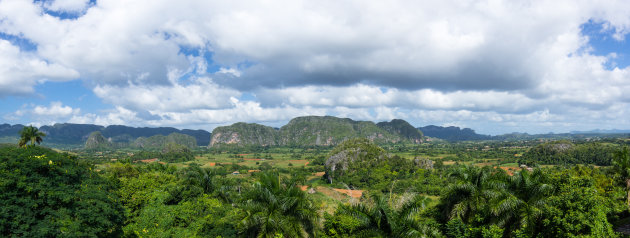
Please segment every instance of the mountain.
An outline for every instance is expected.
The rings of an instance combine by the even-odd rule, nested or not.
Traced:
[[[93,131],[88,137],[85,143],[85,149],[107,149],[112,147],[111,142],[106,139],[102,134],[100,131]]]
[[[488,140],[493,138],[488,135],[484,135],[478,134],[473,130],[469,128],[460,129],[459,127],[450,126],[448,127],[444,127],[432,125],[422,127],[416,128],[423,132],[425,136],[427,136],[446,140],[451,141],[479,140]]]
[[[201,145],[206,146],[210,141],[211,136],[210,133],[204,130],[191,130],[187,129],[181,130],[175,128],[169,127],[161,127],[153,128],[145,127],[139,128],[120,125],[112,125],[107,127],[102,130],[104,136],[110,138],[114,138],[124,136],[126,135],[132,138],[146,137],[150,137],[156,135],[163,135],[165,136],[173,133],[177,133],[192,136],[197,140],[197,145]]]
[[[394,143],[404,141],[418,143],[422,143],[422,133],[403,120],[396,120],[380,123],[381,126],[369,121],[355,121],[348,118],[340,118],[329,116],[306,116],[292,119],[289,123],[278,129],[257,124],[240,123],[236,123],[230,126],[218,127],[212,133],[212,138],[210,146],[215,146],[227,144],[244,145],[260,145],[265,146],[270,145],[293,146],[330,146],[339,144],[346,140],[354,138],[366,138],[377,143]]]
[[[149,137],[140,137],[135,140],[132,146],[147,149],[161,149],[165,148],[167,144],[172,144],[181,145],[186,147],[190,149],[194,149],[197,144],[195,137],[174,132],[167,136],[161,135],[156,135]]]
[[[0,124],[0,137],[19,137],[19,133],[20,131],[24,126],[25,125],[18,124],[14,125],[6,124]]]
[[[41,131],[47,134],[44,140],[46,142],[64,144],[81,144],[85,142],[88,138],[92,132],[99,131],[105,128],[103,126],[88,124],[74,124],[66,123],[60,124],[58,123],[51,126],[46,125],[39,128],[40,132]]]
[[[400,119],[394,119],[389,122],[380,122],[375,125],[393,134],[399,134],[405,138],[416,143],[421,143],[423,139],[423,132],[418,129],[413,127],[412,125],[405,121]]]
[[[249,145],[273,146],[278,144],[278,133],[275,129],[271,127],[253,123],[246,123],[241,122],[228,126],[224,126],[215,128],[212,133],[212,138],[209,146],[213,146],[223,144],[233,144],[241,146]]]
[[[197,145],[201,145],[205,146],[209,144],[211,136],[210,133],[204,130],[191,130],[187,129],[181,130],[170,127],[162,127],[154,128],[144,127],[140,128],[117,125],[111,125],[106,127],[98,125],[87,124],[58,123],[51,126],[48,125],[40,127],[39,130],[47,134],[43,143],[71,144],[75,145],[80,144],[84,144],[92,132],[100,131],[103,137],[107,138],[112,144],[121,145],[133,143],[138,137],[149,137],[157,135],[161,135],[166,136],[173,133],[177,133],[191,136],[195,138]],[[18,124],[19,125],[0,124],[0,137],[19,137],[18,133],[25,126]]]
[[[399,134],[392,133],[379,127],[375,123],[368,121],[357,121],[347,118],[340,118],[329,116],[306,116],[292,119],[288,124],[280,128],[281,144],[291,146],[302,146],[323,145],[325,146],[336,145],[346,140],[354,138],[367,138],[377,143],[399,142],[405,139]]]

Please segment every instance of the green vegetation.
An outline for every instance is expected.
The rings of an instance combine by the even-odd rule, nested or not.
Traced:
[[[2,211],[0,215],[0,232],[3,236],[50,237],[97,237],[120,236],[124,217],[120,199],[114,194],[115,186],[108,180],[95,173],[92,166],[83,162],[68,154],[61,154],[45,148],[37,147],[22,148],[12,147],[2,147],[0,151],[0,204]]]
[[[112,147],[111,143],[105,138],[103,136],[100,131],[96,131],[91,133],[86,141],[84,149],[89,150],[102,150],[111,149]]]
[[[523,164],[527,164],[532,166],[538,164],[592,164],[602,166],[610,166],[615,151],[619,149],[618,145],[606,143],[595,142],[591,143],[575,144],[566,140],[561,140],[548,143],[541,144],[529,150],[519,161]]]
[[[134,141],[133,146],[136,147],[148,150],[160,150],[164,148],[170,144],[175,144],[184,146],[191,150],[195,148],[197,144],[196,139],[191,136],[178,133],[172,133],[167,136],[159,135],[155,135],[147,138],[143,137],[139,137]]]
[[[453,143],[438,141],[416,144],[410,142],[377,144],[368,138],[348,139],[333,148],[313,145],[290,147],[268,146],[223,146],[207,148],[191,147],[189,143],[166,142],[167,136],[158,136],[154,147],[83,149],[70,152],[57,152],[40,146],[18,147],[13,143],[0,146],[0,233],[6,236],[43,237],[69,236],[114,237],[475,237],[622,237],[613,228],[630,220],[630,212],[627,201],[629,171],[628,140],[618,139],[559,141],[472,141]],[[596,163],[603,154],[610,155],[610,166],[600,167]],[[531,163],[522,164],[525,159]]]
[[[383,149],[377,146],[366,139],[353,139],[343,143],[333,149],[325,162],[326,170],[325,178],[331,183],[344,184],[352,188],[375,187],[385,189],[392,181],[409,178],[416,169],[413,161],[394,155],[390,155]]]
[[[366,138],[379,144],[388,143],[420,143],[423,139],[422,133],[404,120],[394,120],[391,122],[384,122],[377,124],[366,121],[356,121],[346,118],[340,118],[328,116],[321,117],[317,116],[308,116],[293,118],[288,124],[283,126],[278,130],[270,127],[252,123],[236,123],[230,126],[218,127],[213,130],[210,146],[214,147],[227,145],[248,146],[284,146],[295,147],[330,146],[338,145],[344,141],[353,138]]]

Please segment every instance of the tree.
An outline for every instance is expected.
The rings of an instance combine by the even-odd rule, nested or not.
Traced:
[[[499,193],[497,189],[499,185],[497,181],[493,178],[492,172],[490,167],[479,168],[471,166],[466,166],[458,169],[450,175],[456,178],[457,183],[448,186],[444,197],[442,203],[444,214],[448,219],[459,218],[465,223],[469,223],[473,215],[483,216],[488,213],[488,202],[492,199],[498,197]]]
[[[95,172],[92,166],[87,164],[73,156],[65,153],[61,154],[42,147],[35,147],[27,149],[16,147],[0,148],[0,205],[0,235],[8,237],[116,237],[121,235],[121,228],[124,222],[124,211],[119,199],[113,192],[115,185]]]
[[[419,221],[420,212],[424,209],[429,199],[423,196],[419,196],[415,195],[408,199],[402,199],[398,201],[398,205],[392,203],[390,199],[382,195],[372,195],[372,205],[367,205],[360,203],[349,205],[342,205],[337,211],[335,215],[343,220],[344,216],[353,218],[351,230],[343,232],[340,228],[336,235],[341,236],[355,235],[361,237],[441,237],[441,233],[438,230],[424,224]],[[353,234],[342,234],[344,233],[355,233]]]
[[[20,147],[25,147],[30,140],[32,146],[36,143],[39,144],[43,141],[43,137],[47,136],[46,135],[45,133],[39,131],[36,127],[30,126],[25,126],[20,132],[20,137],[21,137],[18,144]]]
[[[626,197],[627,201],[627,204],[630,208],[630,154],[628,150],[628,147],[624,147],[622,150],[615,152],[612,163],[613,169],[615,172],[625,184],[627,193]]]
[[[537,169],[530,174],[527,170],[523,170],[508,178],[503,193],[497,198],[490,202],[492,212],[497,218],[497,223],[505,229],[504,237],[509,235],[516,230],[526,233],[532,237],[536,237],[536,227],[540,221],[538,220],[541,216],[549,196],[553,190],[553,186],[546,183],[546,178],[541,169]]]
[[[281,178],[277,172],[262,172],[259,176],[259,181],[253,184],[253,187],[245,193],[242,207],[246,214],[239,227],[239,233],[244,236],[249,237],[273,237],[279,235],[286,237],[314,237],[315,227],[319,218],[318,210],[311,199],[307,197],[307,194],[298,187],[296,183],[286,179]]]

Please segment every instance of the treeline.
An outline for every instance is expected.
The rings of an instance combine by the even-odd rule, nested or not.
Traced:
[[[591,164],[601,166],[610,166],[615,151],[620,149],[619,145],[610,143],[590,142],[575,144],[566,140],[562,140],[538,145],[532,148],[528,151],[519,159],[519,163],[532,166],[537,165],[544,165],[546,164],[553,165]]]
[[[387,187],[370,183],[360,186],[372,186],[380,189],[366,191],[358,203],[341,205],[322,213],[323,201],[299,189],[305,182],[304,175],[311,173],[305,168],[290,169],[284,176],[272,168],[254,174],[253,179],[231,173],[237,165],[222,165],[215,168],[201,168],[195,164],[182,168],[156,163],[141,165],[117,162],[99,167],[100,171],[71,155],[33,146],[18,148],[9,146],[0,149],[0,204],[3,210],[0,214],[0,232],[3,236],[44,237],[78,236],[83,237],[472,237],[618,237],[612,225],[629,217],[624,195],[625,180],[612,170],[581,166],[562,168],[537,169],[531,172],[524,170],[508,176],[505,171],[488,167],[448,166],[433,168],[387,160],[377,166],[390,168],[366,173],[366,179],[374,179],[385,174],[414,169],[404,176],[389,182]],[[383,151],[368,144],[355,143],[334,150],[330,154],[337,154],[363,146],[364,152],[359,152],[356,156],[375,155],[380,159]],[[420,195],[423,183],[433,180],[439,198],[433,199]],[[334,178],[339,179],[345,175],[337,174]]]

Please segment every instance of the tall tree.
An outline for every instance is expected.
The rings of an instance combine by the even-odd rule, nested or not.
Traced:
[[[510,236],[512,232],[519,229],[523,232],[535,237],[537,232],[536,228],[539,222],[538,218],[541,217],[544,207],[548,202],[548,197],[553,191],[553,186],[546,183],[546,178],[544,173],[539,168],[530,173],[525,169],[508,178],[504,191],[501,196],[491,202],[492,206],[491,211],[496,217],[498,224],[504,227],[504,237]]]
[[[20,139],[18,145],[21,147],[25,147],[30,140],[32,146],[36,143],[39,144],[43,141],[43,137],[47,136],[46,135],[45,133],[41,132],[35,127],[31,126],[27,126],[23,128],[20,132]]]
[[[318,210],[312,200],[294,182],[281,178],[277,172],[264,172],[259,174],[259,181],[255,183],[249,191],[245,193],[242,207],[246,212],[245,218],[241,222],[238,232],[247,237],[273,237],[280,235],[287,237],[314,237],[315,227],[319,218]]]
[[[482,216],[488,212],[488,200],[495,198],[499,195],[498,187],[500,186],[494,177],[499,176],[493,173],[490,167],[479,168],[472,166],[466,166],[459,168],[449,176],[456,178],[457,182],[447,187],[445,195],[442,200],[441,206],[444,207],[444,214],[448,219],[459,218],[466,223],[469,223],[472,216],[477,215]]]
[[[342,205],[337,211],[337,215],[347,215],[352,217],[358,221],[356,228],[358,237],[441,237],[442,235],[438,230],[421,223],[418,219],[420,213],[428,203],[429,199],[423,196],[414,196],[409,199],[398,201],[398,206],[384,195],[372,195],[372,204],[368,205],[361,203],[350,205]]]
[[[630,154],[628,150],[628,147],[624,147],[623,149],[616,152],[613,158],[612,165],[615,172],[625,184],[627,193],[627,204],[630,208]]]

